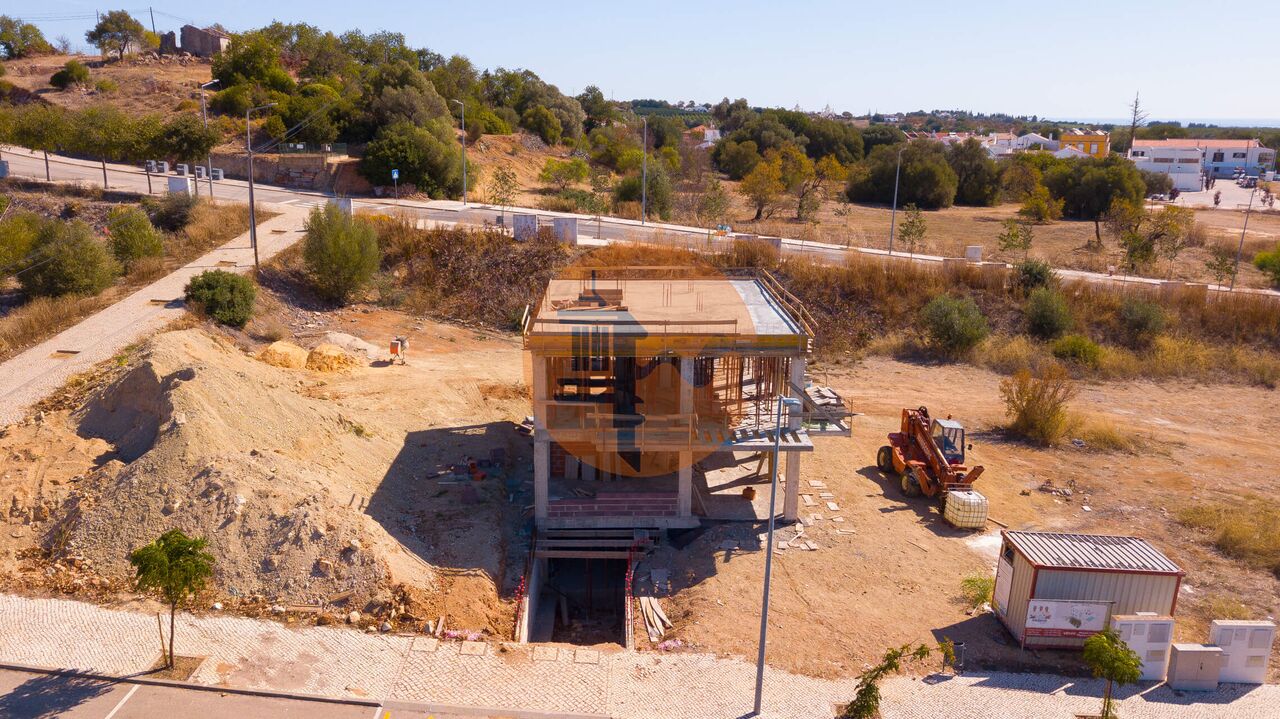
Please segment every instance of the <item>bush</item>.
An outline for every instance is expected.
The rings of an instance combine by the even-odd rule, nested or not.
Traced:
[[[90,78],[89,68],[76,60],[68,60],[62,69],[56,72],[50,79],[50,83],[53,87],[64,90],[74,85],[82,85],[87,84]]]
[[[32,213],[20,212],[11,212],[0,221],[0,266],[5,274],[12,270],[12,266],[20,263],[34,247],[43,222],[39,216]]]
[[[370,280],[380,265],[381,258],[375,228],[367,222],[351,217],[332,204],[313,210],[307,222],[303,250],[304,262],[316,291],[326,299],[341,303]]]
[[[1022,216],[1038,224],[1044,224],[1061,218],[1063,210],[1063,201],[1052,197],[1047,189],[1042,185],[1037,184],[1027,196],[1018,212]]]
[[[1034,336],[1046,340],[1057,338],[1072,327],[1073,321],[1064,296],[1056,290],[1041,286],[1030,293],[1025,309],[1028,331]]]
[[[184,290],[186,302],[194,309],[205,314],[222,324],[243,328],[251,317],[256,294],[256,288],[253,282],[245,276],[221,270],[210,270],[193,277]]]
[[[94,239],[91,227],[82,221],[47,221],[42,224],[36,238],[35,248],[25,265],[26,269],[18,276],[25,293],[34,296],[59,296],[71,294],[92,295],[99,293],[113,282],[119,271],[119,266],[101,244]]]
[[[130,271],[135,261],[144,257],[157,257],[163,254],[164,248],[160,235],[152,225],[145,212],[137,207],[120,206],[112,209],[108,215],[107,226],[111,251],[117,261],[124,267],[126,272]]]
[[[1015,283],[1026,292],[1037,288],[1049,286],[1054,278],[1053,270],[1050,264],[1046,261],[1034,259],[1027,259],[1015,266]]]
[[[930,342],[945,354],[954,356],[973,348],[987,336],[989,329],[986,319],[972,299],[968,298],[958,299],[943,295],[937,295],[922,310],[921,319]]]
[[[1097,367],[1102,354],[1101,347],[1084,335],[1073,334],[1062,337],[1052,344],[1051,353],[1059,359],[1069,360],[1088,367]]]
[[[1151,302],[1130,298],[1125,301],[1120,310],[1120,319],[1126,335],[1126,340],[1133,346],[1142,347],[1150,345],[1162,332],[1166,324],[1166,316],[1163,308],[1159,305]]]
[[[527,109],[521,119],[521,125],[538,136],[549,145],[555,145],[560,141],[563,131],[562,123],[546,106],[538,105]]]
[[[1214,546],[1229,557],[1244,561],[1253,566],[1265,568],[1280,578],[1280,505],[1261,497],[1250,497],[1236,505],[1217,504],[1189,507],[1178,513],[1179,522],[1191,528],[1207,530],[1212,533]]]
[[[1021,370],[1000,383],[1000,393],[1006,405],[1007,414],[1011,420],[1009,428],[1012,432],[1045,445],[1054,445],[1060,442],[1070,427],[1071,420],[1066,406],[1076,394],[1076,389],[1065,368],[1054,362],[1048,362],[1042,365],[1039,376],[1035,376],[1028,370]]]
[[[1272,284],[1280,286],[1280,243],[1275,248],[1269,251],[1263,251],[1256,254],[1253,260],[1254,266],[1268,276]]]
[[[153,225],[165,231],[176,232],[185,228],[191,220],[192,214],[200,200],[190,195],[181,193],[168,193],[157,199],[147,198],[144,202],[143,207],[147,212]]]
[[[113,94],[119,90],[119,84],[110,79],[101,79],[94,84],[95,91],[102,94]]]
[[[991,602],[995,583],[994,577],[984,573],[973,573],[966,576],[961,582],[961,595],[967,609],[976,609]]]

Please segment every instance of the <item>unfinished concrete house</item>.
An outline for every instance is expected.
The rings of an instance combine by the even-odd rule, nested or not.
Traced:
[[[534,420],[534,518],[536,529],[527,589],[531,598],[522,637],[547,640],[546,624],[559,625],[541,599],[560,605],[561,619],[568,619],[565,604],[575,601],[574,587],[585,587],[585,598],[622,608],[633,562],[664,533],[699,526],[702,516],[716,517],[720,504],[735,504],[743,520],[759,520],[759,499],[767,505],[770,469],[779,466],[782,518],[798,519],[800,458],[813,450],[812,434],[848,434],[848,414],[836,395],[806,382],[806,362],[812,347],[811,321],[804,307],[766,272],[701,273],[687,268],[613,268],[578,268],[550,282],[541,300],[529,310],[524,322],[524,341],[531,372]],[[709,491],[704,468],[723,460],[755,462],[761,494],[754,505],[746,481],[721,498]],[[781,397],[800,397],[804,411],[785,414],[780,428],[776,420]],[[553,593],[539,589],[543,580],[556,585]]]

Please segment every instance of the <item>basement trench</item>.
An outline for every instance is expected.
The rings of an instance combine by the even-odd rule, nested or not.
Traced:
[[[613,643],[625,646],[625,615],[627,561],[623,559],[597,558],[550,558],[546,561],[546,576],[531,609],[530,640],[534,642],[555,642],[582,645]]]

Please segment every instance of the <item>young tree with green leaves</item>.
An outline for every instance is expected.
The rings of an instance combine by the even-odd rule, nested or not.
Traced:
[[[513,203],[517,192],[519,188],[519,184],[515,174],[510,168],[504,166],[496,169],[490,179],[488,186],[488,201],[500,207],[500,216],[505,222],[505,208]]]
[[[998,245],[1001,250],[1007,252],[1021,251],[1023,255],[1023,261],[1027,259],[1034,238],[1032,225],[1020,222],[1015,219],[1011,218],[1003,221],[1003,230],[998,237]]]
[[[141,47],[145,38],[145,27],[125,10],[114,10],[102,15],[96,26],[85,33],[86,40],[100,50],[103,54],[116,53],[120,61],[131,47]]]
[[[186,602],[190,595],[202,590],[213,573],[214,557],[205,551],[206,541],[202,538],[189,538],[181,530],[173,529],[164,534],[152,543],[135,550],[128,557],[135,570],[135,582],[140,591],[158,591],[170,608],[170,625],[168,654],[166,661],[169,668],[174,667],[174,636],[177,608]]]
[[[1235,251],[1230,247],[1219,244],[1209,246],[1209,256],[1204,262],[1206,269],[1214,279],[1215,283],[1223,287],[1232,279],[1236,272],[1235,263]]]
[[[841,714],[839,719],[873,719],[881,715],[879,710],[881,699],[879,684],[885,678],[900,671],[905,662],[927,659],[935,649],[923,644],[907,644],[888,650],[877,665],[871,667],[860,674],[854,699],[846,705]],[[949,639],[945,638],[937,645],[936,650],[942,655],[944,668],[955,663],[954,643]]]
[[[913,255],[917,244],[923,242],[926,235],[927,225],[921,210],[913,202],[904,206],[904,218],[898,230],[898,234],[902,241],[908,244],[909,254]]]
[[[1135,683],[1140,680],[1142,663],[1138,654],[1125,643],[1113,629],[1108,628],[1091,636],[1084,642],[1083,659],[1091,668],[1095,677],[1106,680],[1106,687],[1103,698],[1102,719],[1110,719],[1116,716],[1114,709],[1113,688],[1115,684],[1123,685]]]

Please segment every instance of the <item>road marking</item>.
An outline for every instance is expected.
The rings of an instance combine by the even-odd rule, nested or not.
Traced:
[[[139,688],[142,685],[134,684],[122,699],[118,703],[103,719],[112,719],[117,713],[129,700]]]
[[[377,706],[374,710],[372,719],[379,719],[380,714],[383,710],[383,706]],[[389,719],[390,715],[390,711],[386,711],[385,715],[382,715],[383,719]],[[109,717],[106,719],[110,719]]]

